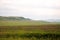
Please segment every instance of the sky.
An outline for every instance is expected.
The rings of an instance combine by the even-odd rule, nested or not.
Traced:
[[[41,20],[54,19],[60,19],[60,0],[0,0],[0,16],[21,16],[32,19],[37,20]]]

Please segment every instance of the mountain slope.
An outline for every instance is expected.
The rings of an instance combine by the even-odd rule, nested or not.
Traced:
[[[10,17],[0,16],[0,20],[30,20],[32,19],[21,17],[12,17],[14,16]]]

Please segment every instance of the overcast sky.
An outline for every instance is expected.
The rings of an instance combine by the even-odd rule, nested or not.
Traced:
[[[0,16],[21,16],[33,19],[37,20],[38,19],[42,20],[51,19],[60,19],[60,0],[0,0]]]

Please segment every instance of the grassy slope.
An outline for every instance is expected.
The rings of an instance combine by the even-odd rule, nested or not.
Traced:
[[[43,25],[54,24],[60,24],[60,23],[52,23],[46,22],[34,21],[0,21],[0,26],[18,26],[29,25]]]
[[[52,23],[46,22],[34,21],[0,21],[0,26],[1,30],[4,30],[5,33],[6,31],[12,33],[10,32],[17,33],[30,32],[34,32],[47,33],[53,33],[51,32],[56,33],[60,33],[59,30],[60,32],[59,28],[60,30],[60,23]],[[5,29],[3,29],[3,28],[4,28]]]
[[[20,35],[26,33],[35,33],[46,34],[50,33],[55,34],[60,34],[60,23],[50,23],[46,22],[34,21],[0,21],[0,35],[6,35],[7,34],[12,35],[16,34]],[[24,38],[26,39],[20,38],[14,38],[10,37],[12,38],[0,38],[0,40],[31,40],[33,39]],[[46,40],[42,38],[41,40]],[[37,40],[35,37],[34,40]],[[47,40],[48,40],[48,39],[47,38]]]

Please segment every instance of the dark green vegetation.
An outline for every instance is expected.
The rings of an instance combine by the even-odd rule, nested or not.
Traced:
[[[0,26],[0,39],[3,40],[60,40],[60,25],[58,24],[59,25],[53,24],[55,25],[48,24],[50,25],[34,25],[36,26],[32,25],[27,25],[23,26],[25,25],[19,26]]]
[[[14,19],[13,18],[10,20],[10,16],[8,20],[7,19],[2,20],[0,19],[0,40],[60,40],[60,23],[55,23],[55,22],[52,22],[52,23],[51,22],[45,22],[45,21],[33,21],[33,20],[28,20],[28,21],[27,20],[16,20],[16,19]],[[1,17],[0,17],[1,18]],[[13,19],[13,20],[12,19]]]
[[[9,21],[14,20],[30,20],[32,19],[21,17],[15,17],[17,16],[13,17],[15,16],[5,17],[7,16],[3,17],[5,16],[0,16],[0,20],[11,20]]]
[[[0,38],[11,38],[15,39],[22,38],[24,40],[28,39],[27,38],[31,40],[60,40],[60,34],[49,34],[51,33],[46,34],[36,33],[26,33],[22,34],[9,34],[1,35],[0,33]]]

